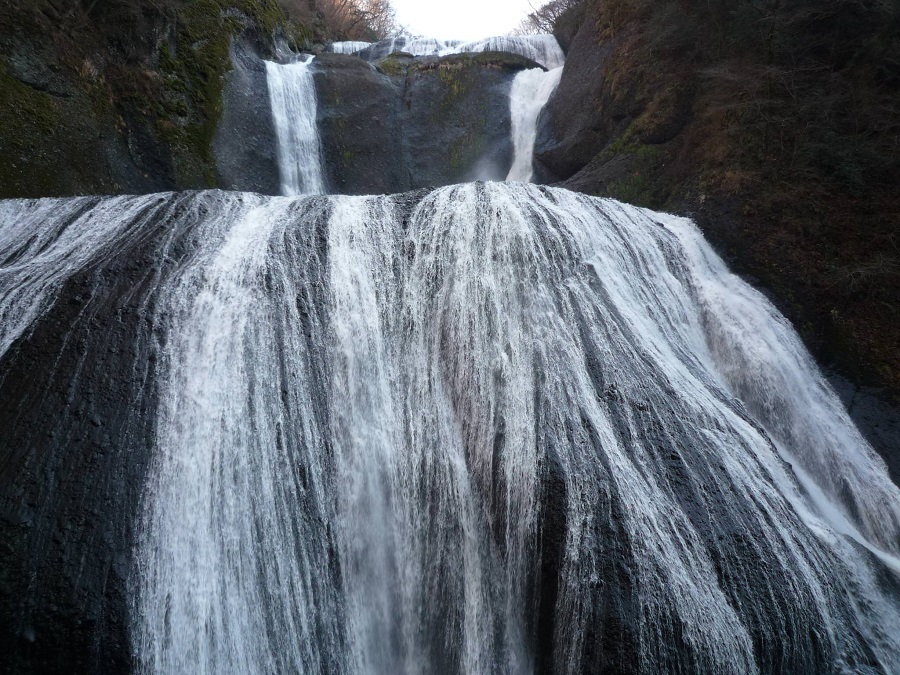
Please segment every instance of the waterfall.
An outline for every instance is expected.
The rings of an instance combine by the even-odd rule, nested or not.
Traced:
[[[549,34],[540,34],[536,35],[495,37],[473,42],[464,43],[456,48],[461,52],[481,52],[490,51],[514,53],[529,58],[550,70],[561,68],[565,61],[565,56],[555,37]]]
[[[539,116],[547,102],[559,84],[563,70],[562,66],[547,72],[536,68],[523,71],[516,75],[510,93],[510,105],[514,154],[513,164],[507,177],[507,181],[530,182],[533,176],[533,162]]]
[[[0,349],[28,336],[29,326],[54,310],[58,292],[77,271],[93,267],[103,283],[103,263],[137,240],[158,248],[153,315],[145,317],[160,351],[152,467],[137,528],[131,623],[136,662],[142,672],[190,673],[613,672],[638,673],[899,672],[900,664],[900,495],[792,329],[764,297],[729,272],[690,221],[605,200],[527,184],[477,183],[400,196],[277,198],[223,192],[0,203]],[[175,232],[186,232],[187,256],[170,257]],[[146,281],[122,302],[141,304]]]
[[[317,104],[314,81],[311,70],[312,56],[305,60],[284,64],[266,62],[269,93],[272,113],[276,132],[279,168],[282,194],[288,196],[321,194],[325,192],[321,163],[321,152],[317,121]]]
[[[326,51],[332,53],[351,55],[359,52],[372,46],[373,43],[369,42],[355,41],[341,41],[331,43],[327,46]]]
[[[444,41],[431,38],[390,38],[377,43],[341,42],[332,43],[328,49],[334,53],[355,54],[369,61],[376,61],[384,58],[395,52],[402,52],[417,56],[446,56],[455,54],[493,51],[517,54],[533,60],[548,69],[555,69],[563,65],[565,57],[554,35],[542,34],[523,36],[502,36],[467,42],[458,40]]]

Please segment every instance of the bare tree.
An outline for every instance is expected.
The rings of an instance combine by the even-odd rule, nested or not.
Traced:
[[[529,2],[532,11],[528,15],[514,32],[518,35],[523,35],[547,33],[552,33],[559,18],[570,9],[580,4],[583,0],[552,0],[536,7],[533,3]]]
[[[399,30],[395,9],[389,0],[357,0],[357,6],[364,23],[374,38],[381,39],[397,34]]]
[[[283,9],[294,19],[303,23],[311,23],[317,16],[321,17],[333,36],[347,39],[362,40],[375,40],[397,34],[401,30],[398,24],[395,10],[390,0],[278,0]]]

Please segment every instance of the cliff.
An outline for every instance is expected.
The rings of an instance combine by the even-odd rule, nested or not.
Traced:
[[[273,52],[275,39],[299,46],[314,38],[314,28],[301,26],[289,20],[274,0],[199,0],[195,1],[103,0],[89,4],[36,1],[0,0],[0,157],[0,198],[62,196],[80,194],[137,193],[216,186],[219,182],[212,143],[222,114],[225,77],[232,67],[230,48],[235,37],[264,54]]]
[[[319,103],[319,125],[323,146],[324,167],[333,190],[341,194],[397,193],[424,187],[479,180],[504,180],[513,162],[509,93],[515,75],[523,69],[540,67],[534,61],[512,54],[488,52],[416,59],[398,52],[378,61],[375,67],[354,56],[326,54],[318,58],[317,88]]]
[[[559,41],[568,47],[568,60],[561,84],[542,117],[536,158],[545,181],[589,193],[693,216],[734,267],[770,293],[823,363],[832,364],[860,384],[882,388],[896,402],[900,396],[900,207],[900,152],[900,21],[896,4],[844,0],[826,5],[799,0],[769,3],[645,2],[638,0],[587,0],[558,22]]]

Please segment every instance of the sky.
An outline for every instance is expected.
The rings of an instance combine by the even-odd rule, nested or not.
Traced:
[[[400,23],[405,26],[414,34],[446,40],[451,39],[463,39],[468,40],[506,34],[516,27],[530,10],[529,0],[392,0]]]

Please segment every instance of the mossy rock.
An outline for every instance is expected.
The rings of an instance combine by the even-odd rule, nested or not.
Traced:
[[[54,138],[61,119],[61,111],[53,97],[48,94],[36,91],[7,74],[5,65],[0,61],[0,152],[5,157],[0,166],[0,198],[19,196],[39,196],[43,194],[53,194],[57,189],[53,173],[47,171],[50,158],[47,154],[47,146]]]
[[[312,29],[290,22],[276,0],[196,0],[158,3],[153,0],[137,0],[124,12],[113,12],[102,2],[82,17],[79,4],[59,8],[48,0],[34,0],[28,3],[0,0],[0,54],[19,55],[12,70],[5,67],[0,84],[3,109],[0,113],[0,145],[9,159],[3,166],[2,196],[60,196],[83,193],[215,187],[218,181],[212,146],[221,115],[225,76],[231,68],[230,47],[239,34],[263,53],[274,48],[274,35],[296,46],[312,39]],[[31,74],[53,73],[53,87],[46,87]]]
[[[395,52],[376,62],[375,67],[382,73],[391,77],[405,77],[414,58],[413,55],[403,52]]]
[[[61,196],[75,194],[116,192],[117,186],[109,171],[109,158],[116,153],[109,144],[115,144],[115,117],[108,106],[81,91],[69,98],[59,98],[27,86],[7,73],[4,64],[0,60],[0,155],[5,159],[0,165],[0,198]]]
[[[156,109],[157,132],[172,147],[177,183],[185,187],[215,187],[216,176],[212,145],[218,123],[222,113],[222,97],[225,75],[232,66],[229,52],[232,39],[241,32],[253,27],[270,34],[288,22],[275,0],[195,0],[178,9],[174,53],[164,44],[160,54],[160,67],[164,84]]]

